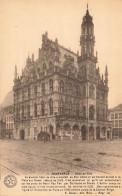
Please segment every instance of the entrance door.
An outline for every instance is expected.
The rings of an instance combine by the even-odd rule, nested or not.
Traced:
[[[86,134],[87,134],[86,131],[86,127],[84,126],[83,125],[81,129],[82,133],[82,140],[86,140],[87,139]]]
[[[24,130],[21,130],[20,133],[20,139],[24,140],[25,135]]]

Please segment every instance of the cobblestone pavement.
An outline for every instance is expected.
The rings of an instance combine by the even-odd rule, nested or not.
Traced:
[[[98,141],[50,141],[44,142],[44,141],[10,140],[0,140],[1,162],[0,161],[2,172],[9,170],[11,170],[16,173],[21,175],[24,174],[50,174],[53,172],[70,172],[70,174],[78,172],[88,172],[105,174],[109,173],[110,174],[116,174],[122,172],[122,140]]]

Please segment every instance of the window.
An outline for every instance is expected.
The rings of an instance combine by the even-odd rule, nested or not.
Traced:
[[[72,111],[72,104],[73,103],[69,102],[69,115],[71,115]]]
[[[34,94],[36,98],[37,96],[37,86],[35,86],[34,89]]]
[[[118,119],[118,113],[115,113],[115,119]]]
[[[59,92],[63,93],[64,91],[64,83],[62,79],[59,83]]]
[[[49,114],[52,115],[53,115],[53,100],[51,98],[49,101]]]
[[[83,116],[83,118],[86,118],[86,108],[87,107],[83,106],[83,112],[82,110]]]
[[[51,80],[53,79],[49,80],[49,90],[51,94],[53,91],[53,80]]]
[[[49,64],[49,68],[52,68],[53,66],[52,62],[50,60]]]
[[[45,108],[44,101],[42,101],[41,104],[41,115],[44,116],[45,114]]]
[[[79,98],[80,94],[80,87],[78,86],[76,86],[76,96],[78,96]]]
[[[30,88],[28,88],[28,98],[30,98]]]
[[[77,102],[76,107],[76,115],[78,118],[79,114],[79,104]]]
[[[46,94],[45,93],[45,85],[46,84],[42,83],[42,95]]]
[[[115,127],[118,127],[118,120],[115,120]]]
[[[72,83],[70,83],[69,86],[69,94],[72,95]]]
[[[94,120],[94,106],[93,105],[89,107],[89,118],[90,120]]]
[[[44,62],[43,67],[43,73],[46,69],[46,64]]]
[[[112,127],[114,127],[114,119],[112,122]]]
[[[111,119],[114,119],[114,114],[111,114]]]
[[[22,106],[22,118],[24,118],[24,106]]]
[[[95,90],[93,85],[92,84],[89,88],[89,96],[90,98],[94,98],[94,92]]]
[[[122,119],[122,113],[119,113],[119,119]]]
[[[35,102],[34,107],[34,117],[37,117],[37,104]]]
[[[60,100],[59,110],[59,114],[62,115],[63,115],[63,100]]]
[[[119,127],[122,127],[122,120],[119,120]]]
[[[28,104],[27,109],[27,117],[30,118],[30,106]]]
[[[86,97],[86,86],[83,86],[82,92],[83,91],[82,93],[84,98]]]
[[[100,109],[101,108],[97,107],[97,120],[101,119],[100,118]]]

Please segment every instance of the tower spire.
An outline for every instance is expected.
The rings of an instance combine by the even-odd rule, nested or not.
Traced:
[[[15,64],[15,79],[17,79],[17,66]]]

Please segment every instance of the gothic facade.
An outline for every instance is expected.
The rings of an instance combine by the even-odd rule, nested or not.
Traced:
[[[94,48],[95,42],[93,18],[89,14],[88,8],[85,15],[83,18],[81,29],[80,43],[81,47],[81,55],[75,53],[58,44],[57,38],[54,42],[48,38],[48,33],[42,34],[42,46],[38,53],[38,59],[34,60],[34,53],[31,58],[28,56],[25,67],[20,77],[17,76],[17,67],[15,67],[14,92],[14,123],[15,121],[14,137],[20,139],[68,139],[73,139],[90,140],[111,137],[111,129],[109,128],[109,124],[107,120],[108,112],[108,75],[107,66],[105,69],[105,76],[100,75],[99,67],[96,66],[97,62],[97,54],[94,56]]]

